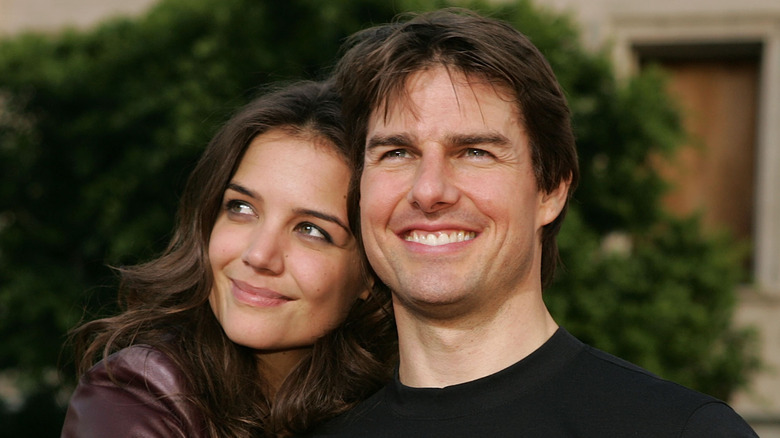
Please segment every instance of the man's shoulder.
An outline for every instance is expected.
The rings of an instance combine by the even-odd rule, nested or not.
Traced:
[[[333,436],[363,436],[369,430],[380,430],[386,427],[387,429],[397,426],[393,417],[390,406],[386,402],[386,387],[384,387],[359,404],[353,409],[330,420],[317,427],[312,433],[305,436],[308,438],[315,438]]]
[[[329,422],[317,430],[313,437],[337,436],[342,437],[376,436],[391,437],[412,436],[429,437],[440,436],[463,437],[487,435],[495,436],[564,437],[568,436],[715,437],[756,437],[748,425],[726,404],[712,397],[661,378],[638,366],[607,353],[584,344],[562,329],[542,348],[528,358],[492,376],[447,388],[409,389],[394,381],[353,410]],[[727,430],[730,434],[721,434],[717,430]]]
[[[543,368],[550,369],[554,366],[555,371],[541,376],[537,384],[549,388],[557,387],[565,389],[564,393],[575,397],[579,395],[588,398],[601,398],[619,403],[623,402],[622,397],[630,397],[637,394],[644,394],[638,401],[661,406],[668,405],[670,400],[693,406],[718,400],[710,396],[690,389],[661,377],[633,363],[582,342],[561,327],[556,334],[545,346]]]
[[[645,422],[648,427],[657,427],[662,431],[678,430],[682,436],[699,437],[752,437],[757,436],[743,419],[724,401],[663,378],[639,366],[608,353],[586,345],[578,361],[576,378],[581,399],[589,399],[588,407],[583,407],[581,412],[611,411],[634,418],[635,423]],[[617,415],[609,421],[616,421]]]
[[[668,406],[677,403],[695,406],[718,401],[716,398],[691,389],[679,384],[661,377],[635,364],[593,347],[586,345],[580,362],[581,372],[586,374],[583,380],[608,389],[611,396],[621,393],[639,392],[645,395],[645,399],[650,403],[656,402],[660,406]]]

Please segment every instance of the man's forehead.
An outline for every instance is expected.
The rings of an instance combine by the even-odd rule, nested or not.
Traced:
[[[500,99],[510,104],[512,112],[519,117],[520,113],[519,107],[515,93],[506,85],[501,82],[476,73],[465,73],[453,67],[445,66],[439,66],[420,70],[409,74],[396,82],[393,87],[388,88],[386,95],[373,106],[370,119],[374,124],[381,119],[386,124],[393,114],[411,117],[417,121],[420,116],[420,108],[415,100],[422,100],[420,95],[425,93],[432,84],[433,76],[437,76],[438,81],[447,80],[446,84],[459,108],[469,104],[476,103],[478,107],[485,96],[496,96]]]
[[[394,118],[401,117],[394,121],[419,122],[423,116],[420,109],[433,99],[442,101],[442,108],[457,105],[463,115],[472,111],[477,111],[481,116],[482,121],[486,121],[482,106],[495,98],[507,103],[507,111],[522,123],[518,102],[513,91],[498,81],[489,79],[483,75],[465,73],[451,67],[438,66],[411,73],[396,83],[374,107],[368,121],[369,130],[380,125],[389,125]],[[432,110],[428,105],[428,111]]]

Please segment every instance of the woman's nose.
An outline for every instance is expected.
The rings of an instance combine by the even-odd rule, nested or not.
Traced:
[[[282,236],[282,232],[264,224],[254,232],[251,235],[242,256],[242,261],[256,271],[260,272],[264,272],[271,275],[280,275],[284,270],[284,256],[281,243]]]

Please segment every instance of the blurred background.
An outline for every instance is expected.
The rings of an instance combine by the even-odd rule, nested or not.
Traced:
[[[780,2],[773,0],[549,0],[487,1],[395,0],[0,0],[0,436],[57,437],[76,378],[66,332],[81,321],[116,312],[116,276],[109,267],[146,261],[164,248],[172,229],[179,194],[190,170],[216,128],[271,81],[324,77],[337,58],[342,38],[361,28],[391,20],[398,13],[459,4],[509,21],[530,37],[550,61],[570,99],[583,176],[559,240],[565,267],[544,295],[556,319],[581,339],[670,379],[729,401],[764,438],[780,437]]]

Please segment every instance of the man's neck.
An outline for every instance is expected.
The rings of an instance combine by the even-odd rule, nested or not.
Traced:
[[[399,330],[400,364],[399,374],[402,384],[413,387],[444,387],[471,381],[496,373],[523,359],[541,346],[554,334],[558,327],[540,297],[521,297],[506,303],[490,315],[480,314],[453,320],[437,320],[422,317],[396,304],[396,318]]]

